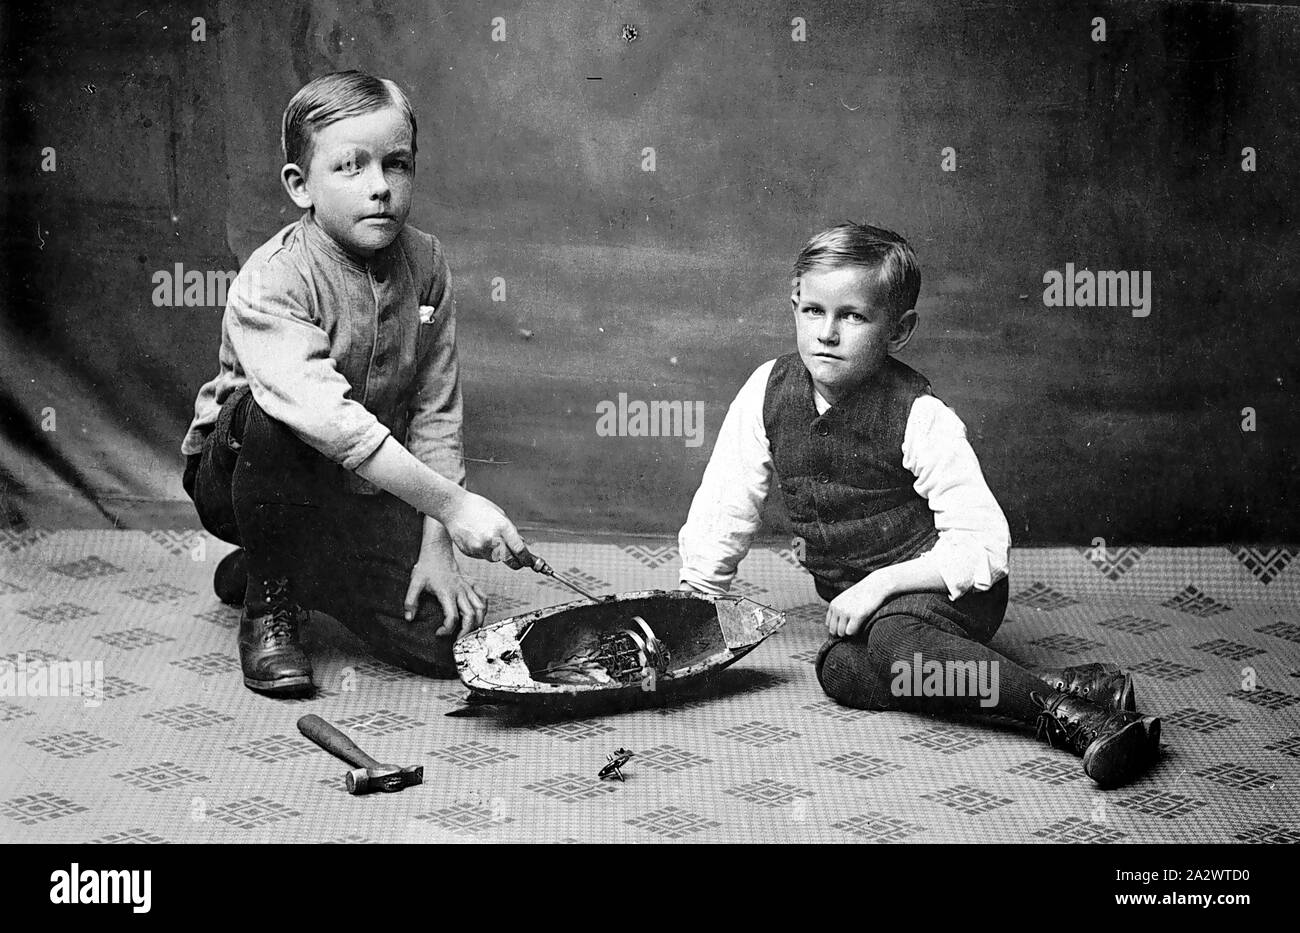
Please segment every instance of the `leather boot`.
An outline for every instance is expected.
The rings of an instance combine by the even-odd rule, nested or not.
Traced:
[[[238,643],[244,682],[250,689],[272,695],[282,695],[308,692],[312,687],[312,670],[310,662],[299,641],[299,629],[308,614],[290,597],[287,579],[274,579],[252,586],[241,617]]]
[[[1153,743],[1158,748],[1161,720],[1125,710],[1111,710],[1069,693],[1035,694],[1030,696],[1039,707],[1036,734],[1053,747],[1065,748],[1082,757],[1083,771],[1102,788],[1117,787],[1135,780],[1154,761],[1150,751]]]
[[[1074,694],[1099,705],[1114,710],[1136,711],[1135,695],[1131,676],[1122,672],[1118,665],[1107,662],[1095,662],[1076,666],[1038,671],[1037,676],[1058,691]],[[1159,754],[1159,729],[1153,733],[1148,729],[1149,753],[1153,761]]]
[[[1109,663],[1090,663],[1082,665],[1038,671],[1036,675],[1057,691],[1074,694],[1089,701],[1113,710],[1136,711],[1136,706],[1131,675],[1124,674],[1117,665]]]
[[[213,580],[214,592],[222,603],[233,606],[240,606],[244,603],[248,580],[247,562],[244,549],[238,548],[223,558],[216,567]]]

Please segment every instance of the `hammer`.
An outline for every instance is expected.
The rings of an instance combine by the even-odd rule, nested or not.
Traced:
[[[365,753],[342,732],[315,714],[308,714],[299,719],[297,725],[300,732],[319,746],[354,767],[345,777],[346,788],[350,794],[359,795],[375,791],[394,792],[423,782],[423,766],[400,767],[395,765],[380,763]]]

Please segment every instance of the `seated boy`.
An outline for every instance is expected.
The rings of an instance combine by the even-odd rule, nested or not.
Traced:
[[[455,339],[454,304],[447,263],[437,238],[405,224],[415,185],[416,122],[410,103],[395,83],[350,70],[317,78],[297,92],[283,114],[284,188],[304,214],[251,254],[231,288],[223,320],[218,376],[202,387],[182,450],[188,459],[183,482],[207,530],[240,546],[217,569],[215,588],[224,601],[243,604],[238,643],[244,681],[249,688],[274,695],[311,689],[312,669],[298,639],[306,607],[332,614],[385,660],[432,676],[455,676],[451,645],[458,629],[469,630],[482,623],[487,605],[479,590],[460,575],[451,544],[473,557],[501,561],[515,569],[535,562],[514,526],[494,504],[463,489],[462,407]]]
[[[813,236],[796,259],[792,297],[798,350],[759,366],[732,403],[680,537],[682,587],[708,593],[726,592],[760,524],[760,511],[774,472],[801,548],[800,557],[829,606],[826,621],[830,636],[815,662],[818,679],[828,696],[849,707],[942,713],[995,713],[1036,728],[1038,734],[1083,756],[1084,772],[1107,787],[1131,781],[1151,762],[1159,740],[1159,720],[1134,713],[1131,679],[1111,665],[1088,665],[1035,675],[986,646],[1003,619],[1008,597],[1009,530],[956,415],[932,394],[927,379],[895,358],[916,331],[920,273],[913,250],[897,233],[866,225],[844,224]],[[970,689],[919,697],[899,675],[919,658],[925,663],[984,663],[997,679],[996,703]]]

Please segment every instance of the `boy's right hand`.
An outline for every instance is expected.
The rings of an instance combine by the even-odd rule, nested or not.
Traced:
[[[443,523],[455,546],[469,557],[504,563],[513,570],[534,566],[535,559],[513,524],[499,507],[489,500],[476,494],[467,492]]]

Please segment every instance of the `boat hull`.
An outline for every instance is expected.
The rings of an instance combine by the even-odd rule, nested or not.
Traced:
[[[459,639],[454,647],[458,673],[471,692],[470,701],[568,707],[591,705],[638,705],[705,686],[710,677],[744,657],[784,624],[784,614],[742,597],[652,590],[626,593],[596,603],[578,601],[542,609],[491,624]],[[618,669],[591,661],[611,640],[621,638],[658,648],[642,652],[639,670]]]

